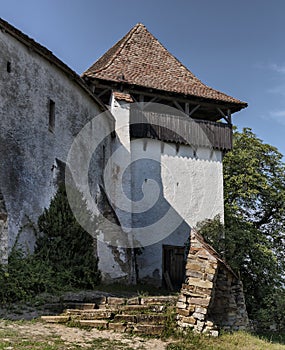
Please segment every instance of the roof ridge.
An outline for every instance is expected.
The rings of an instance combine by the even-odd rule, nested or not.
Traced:
[[[112,64],[116,57],[122,50],[131,38],[137,29],[141,26],[146,27],[141,23],[137,23],[119,42],[122,41],[118,48],[114,53],[109,61],[99,69],[94,71],[97,73],[102,71],[105,69],[106,69]],[[106,53],[105,53],[97,60],[100,60]],[[125,37],[125,41],[124,39]]]

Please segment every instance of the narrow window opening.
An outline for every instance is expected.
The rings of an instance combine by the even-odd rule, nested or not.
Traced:
[[[49,131],[54,132],[55,126],[55,103],[54,101],[50,99],[49,104]]]
[[[10,73],[11,71],[11,62],[9,61],[7,61],[7,72]]]

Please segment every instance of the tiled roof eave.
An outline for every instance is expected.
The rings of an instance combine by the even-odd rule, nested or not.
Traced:
[[[145,93],[151,95],[160,95],[166,97],[170,97],[177,98],[177,100],[181,100],[186,101],[190,100],[194,102],[207,104],[211,105],[215,104],[216,107],[220,107],[232,109],[231,110],[232,113],[237,112],[249,105],[245,102],[241,101],[233,102],[225,101],[221,99],[211,98],[205,98],[207,97],[197,95],[180,93],[179,92],[157,89],[150,87],[135,84],[124,81],[121,81],[109,79],[105,79],[97,78],[95,74],[83,74],[83,78],[86,80],[97,82],[98,84],[117,87],[122,86],[127,90],[131,92],[140,93]]]

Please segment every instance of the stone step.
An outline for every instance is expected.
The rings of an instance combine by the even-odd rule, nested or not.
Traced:
[[[109,319],[114,317],[114,313],[108,310],[97,309],[89,310],[68,309],[67,309],[64,314],[69,316],[74,320],[78,319],[87,320],[92,320]]]
[[[106,329],[124,333],[126,332],[143,335],[161,335],[164,330],[164,325],[157,325],[141,324],[137,324],[130,322],[126,324],[119,322],[110,322],[102,320],[80,320],[79,323],[82,326],[87,327],[91,327],[101,329]]]
[[[48,323],[65,323],[69,321],[70,320],[70,316],[66,315],[60,315],[58,316],[41,316],[41,320]]]
[[[167,318],[166,312],[168,313],[176,310],[177,296],[171,296],[138,297],[128,298],[121,298],[109,296],[102,299],[100,303],[70,302],[62,304],[67,307],[64,313],[59,316],[43,316],[41,320],[51,323],[65,323],[73,321],[79,325],[88,327],[92,327],[100,329],[107,329],[120,332],[127,332],[144,335],[159,335],[163,332],[165,322]]]
[[[133,333],[141,335],[161,335],[164,329],[164,326],[162,325],[156,325],[140,324],[136,324],[133,329],[132,332]]]
[[[166,306],[162,305],[149,304],[145,305],[116,305],[118,306],[111,305],[105,304],[107,305],[100,305],[99,308],[101,310],[108,310],[115,313],[120,313],[124,312],[133,313],[141,313],[150,311],[155,312],[163,312],[166,310]]]
[[[154,324],[159,325],[164,324],[167,318],[168,317],[164,314],[138,314],[140,315],[136,315],[136,322],[142,324],[150,324],[150,325]]]
[[[163,314],[139,314],[135,315],[121,314],[117,314],[114,318],[114,322],[120,322],[125,323],[129,322],[133,323],[150,324],[163,324],[167,318],[168,317]]]
[[[66,308],[70,309],[85,310],[89,310],[94,309],[98,306],[94,303],[65,303],[62,305]]]
[[[140,304],[143,305],[154,305],[152,304],[159,305],[172,305],[174,306],[177,302],[178,297],[176,296],[154,296],[152,297],[142,297],[140,301]]]
[[[104,320],[79,320],[79,323],[81,326],[90,327],[102,329],[107,329],[108,327],[108,321]]]

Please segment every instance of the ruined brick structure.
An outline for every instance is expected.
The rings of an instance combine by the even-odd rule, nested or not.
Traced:
[[[248,325],[248,319],[244,297],[242,283],[229,266],[221,259],[216,251],[204,241],[204,239],[194,230],[191,231],[190,247],[186,265],[186,279],[181,290],[177,305],[178,319],[178,324],[183,328],[191,328],[198,332],[206,333],[212,335],[218,335],[218,330],[222,328],[226,330],[245,330]]]

